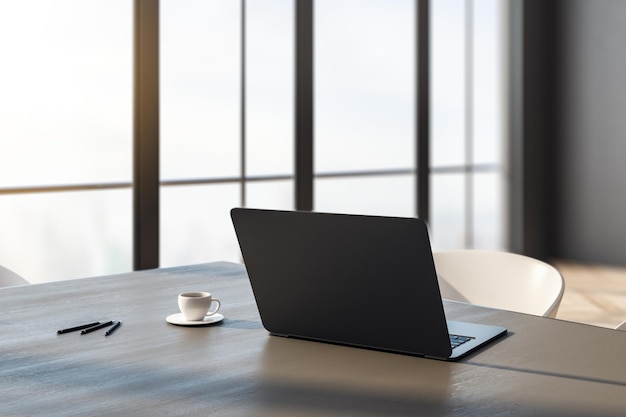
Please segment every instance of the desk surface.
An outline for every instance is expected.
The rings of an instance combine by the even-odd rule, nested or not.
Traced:
[[[626,332],[446,302],[447,318],[507,326],[510,335],[459,362],[451,363],[414,357],[268,336],[262,327],[244,268],[237,264],[215,263],[0,289],[0,416],[84,416],[88,415],[151,416],[169,415],[192,416],[328,416],[505,415],[622,416],[626,414]],[[178,311],[176,294],[190,290],[208,290],[222,300],[223,323],[211,327],[189,328],[167,324],[164,317]],[[125,324],[114,334],[105,338],[102,333],[56,335],[56,329],[102,319],[121,319]]]

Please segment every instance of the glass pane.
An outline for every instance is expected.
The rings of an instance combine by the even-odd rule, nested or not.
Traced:
[[[33,283],[125,272],[131,270],[132,238],[132,198],[130,189],[115,190],[30,194],[0,195],[0,264],[6,266]]]
[[[293,174],[294,166],[294,147],[293,142],[294,122],[294,23],[294,0],[247,0],[246,25],[246,125],[247,175]]]
[[[126,1],[92,0],[23,0],[0,2],[0,137],[0,187],[107,182],[127,182],[131,181],[132,121],[132,46],[133,42],[132,19],[132,3]]]
[[[505,230],[504,217],[505,209],[503,206],[504,199],[503,190],[504,181],[501,175],[497,173],[482,173],[478,174],[474,174],[474,205],[473,218],[474,242],[476,248],[487,249],[501,250],[505,249],[505,235],[503,230]]]
[[[315,8],[315,172],[324,172],[401,168],[410,168],[414,166],[414,49],[414,0],[396,0],[392,2],[385,0],[316,0]]]
[[[161,260],[160,265],[163,267],[217,261],[230,261],[239,262],[239,249],[230,218],[230,209],[239,205],[240,186],[231,184],[191,186],[161,187]]]
[[[504,16],[502,0],[483,0],[474,2],[474,10],[473,75],[474,89],[473,104],[474,126],[473,163],[502,163],[502,145],[504,134],[504,111],[506,107],[504,100],[504,56],[505,51],[503,43],[505,38]]]
[[[465,163],[465,38],[465,0],[439,0],[431,2],[431,143],[431,166],[439,166],[460,165]]]
[[[462,174],[435,174],[431,176],[431,213],[430,230],[433,250],[440,250],[459,249],[464,248],[465,242],[465,176]]]
[[[293,210],[294,206],[294,183],[291,179],[287,181],[248,182],[246,186],[246,199],[248,207],[274,209]]]
[[[160,101],[161,177],[167,179],[221,177],[239,175],[240,167],[240,2],[229,0],[185,0],[161,0],[160,55]]]
[[[408,175],[402,176],[388,176],[361,178],[318,178],[315,182],[315,211],[357,214],[366,214],[408,217],[415,216],[414,192],[415,186],[414,176]]]

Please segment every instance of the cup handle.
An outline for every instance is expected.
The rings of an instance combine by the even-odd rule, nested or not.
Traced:
[[[215,310],[207,312],[206,316],[210,316],[216,314],[219,310],[221,306],[221,303],[219,299],[213,299],[212,301],[217,303],[217,308],[216,306]]]

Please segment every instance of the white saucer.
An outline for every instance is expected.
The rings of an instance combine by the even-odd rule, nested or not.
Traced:
[[[224,318],[223,314],[216,313],[209,316],[205,316],[203,320],[194,321],[186,320],[182,313],[176,313],[178,314],[173,314],[166,317],[167,322],[175,325],[188,326],[200,326],[212,324],[217,323],[223,320]]]

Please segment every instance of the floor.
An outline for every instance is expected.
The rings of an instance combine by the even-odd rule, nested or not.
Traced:
[[[583,264],[559,260],[549,262],[560,271],[565,281],[565,292],[557,316],[560,319],[612,328],[626,320],[626,267],[611,267]]]

